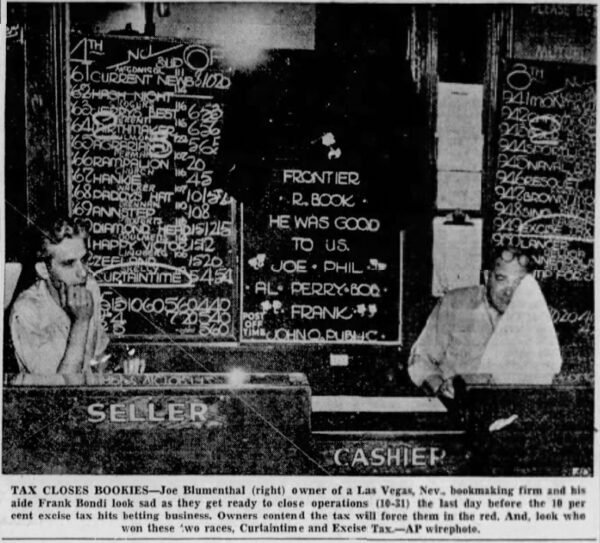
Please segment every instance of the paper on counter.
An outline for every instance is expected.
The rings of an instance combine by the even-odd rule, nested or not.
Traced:
[[[498,431],[510,425],[518,419],[518,415],[514,414],[509,417],[498,419],[492,423],[489,427],[489,431],[490,433]]]
[[[433,269],[432,292],[433,296],[440,296],[455,288],[478,285],[480,281],[480,273],[482,265],[482,219],[470,219],[471,225],[444,224],[448,219],[444,217],[435,217],[433,224]]]
[[[350,396],[312,396],[311,403],[313,413],[321,412],[349,412],[353,413],[368,412],[405,413],[424,412],[445,413],[447,410],[439,399],[432,397],[412,397],[408,396],[396,397],[372,397]]]
[[[446,210],[453,210],[457,209],[466,210],[481,210],[481,173],[477,172],[449,171],[438,171],[437,176],[437,194],[436,205],[437,209]]]

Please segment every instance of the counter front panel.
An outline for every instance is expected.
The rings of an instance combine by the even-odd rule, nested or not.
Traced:
[[[257,374],[247,375],[203,374],[152,374],[129,376],[107,375],[93,384],[10,386],[4,387],[3,454],[3,472],[8,473],[180,474],[185,473],[228,474],[301,473],[306,471],[310,415],[310,393],[305,377],[300,374]]]

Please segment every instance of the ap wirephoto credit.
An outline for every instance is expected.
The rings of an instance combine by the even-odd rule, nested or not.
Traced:
[[[39,540],[263,538],[502,541],[598,541],[598,472],[595,418],[594,329],[597,31],[595,3],[511,3],[7,2],[3,13],[4,119],[2,438],[0,541]]]

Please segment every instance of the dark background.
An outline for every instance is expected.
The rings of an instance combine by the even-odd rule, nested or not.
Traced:
[[[486,132],[483,213],[488,202],[495,157],[491,145],[496,117],[497,70],[501,59],[512,57],[516,45],[524,55],[536,40],[561,41],[587,53],[594,39],[587,21],[574,11],[570,17],[530,14],[527,7],[372,5],[318,5],[315,14],[315,51],[274,50],[261,70],[237,74],[227,106],[229,114],[221,145],[218,182],[242,203],[256,204],[265,187],[272,164],[282,160],[311,161],[314,150],[310,144],[327,127],[340,134],[340,144],[368,181],[369,203],[393,231],[404,232],[402,346],[342,346],[242,345],[223,349],[195,343],[182,345],[141,343],[136,347],[147,356],[151,371],[217,371],[239,366],[257,370],[305,371],[315,393],[341,393],[394,394],[408,383],[402,366],[435,301],[431,296],[431,222],[435,212],[435,81],[484,84],[484,128]],[[19,38],[7,40],[6,156],[6,260],[21,260],[27,218],[37,223],[47,211],[64,208],[67,201],[64,95],[62,88],[67,45],[60,39],[73,30],[92,33],[100,20],[128,4],[71,4],[71,27],[67,30],[58,5],[8,4],[8,23],[20,28]],[[567,348],[566,370],[592,372],[592,337],[585,344]],[[348,367],[329,367],[330,353],[346,353],[351,359]],[[561,62],[583,62],[580,57],[552,59]],[[113,31],[131,34],[134,30],[114,27]],[[152,33],[152,19],[146,19],[146,31]],[[236,175],[228,174],[235,163]],[[522,24],[533,19],[537,24]]]

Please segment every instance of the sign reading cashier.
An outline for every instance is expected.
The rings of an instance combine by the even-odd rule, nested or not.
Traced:
[[[195,396],[137,396],[124,398],[120,401],[103,402],[99,401],[87,405],[87,414],[89,422],[100,425],[108,425],[123,429],[132,429],[157,425],[162,427],[177,428],[193,427],[200,428],[218,428],[225,425],[225,416],[220,412],[219,403],[227,400],[226,396],[199,398]]]
[[[377,447],[345,447],[336,449],[333,454],[333,460],[335,465],[355,468],[366,467],[430,468],[434,467],[441,463],[446,455],[446,451],[438,447],[431,447],[403,445],[399,446]]]

